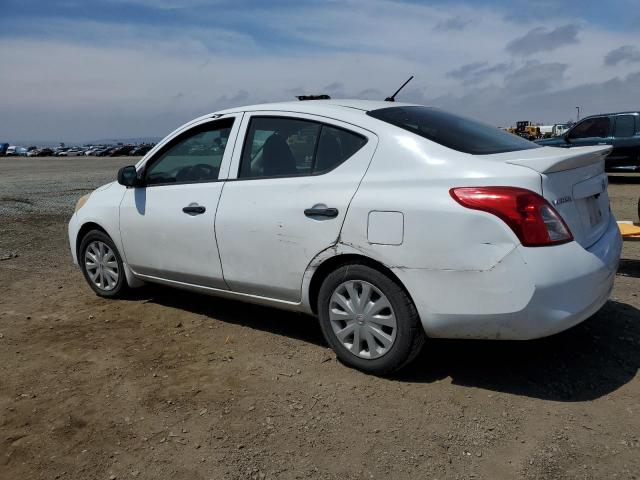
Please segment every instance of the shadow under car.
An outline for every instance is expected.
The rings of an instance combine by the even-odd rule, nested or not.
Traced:
[[[454,384],[556,401],[577,402],[592,400],[613,392],[634,378],[640,366],[640,311],[631,305],[610,300],[600,311],[584,322],[564,332],[542,339],[526,341],[458,340],[429,339],[419,357],[410,365],[390,378],[394,381],[428,383],[450,376]],[[154,303],[180,309],[222,321],[293,338],[326,347],[317,319],[308,315],[156,286],[148,286],[140,291],[140,297]]]

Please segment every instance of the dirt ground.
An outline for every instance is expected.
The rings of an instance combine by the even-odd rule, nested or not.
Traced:
[[[544,340],[525,342],[460,341],[431,340],[415,364],[391,380],[368,376],[341,365],[323,341],[317,321],[311,317],[158,287],[146,287],[130,300],[108,301],[94,295],[71,260],[65,226],[78,196],[115,177],[116,168],[134,161],[130,158],[0,159],[0,479],[336,479],[550,478],[629,479],[640,475],[640,242],[626,242],[612,299],[595,316],[571,330]],[[612,208],[619,219],[635,219],[640,185],[639,177],[611,177]]]

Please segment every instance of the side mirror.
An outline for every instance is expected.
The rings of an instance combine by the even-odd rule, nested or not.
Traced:
[[[564,140],[566,143],[570,143],[569,134],[567,133],[565,133],[562,135]]]
[[[137,172],[135,166],[126,166],[119,169],[118,173],[117,178],[118,183],[128,188],[138,186],[140,182],[139,181]]]

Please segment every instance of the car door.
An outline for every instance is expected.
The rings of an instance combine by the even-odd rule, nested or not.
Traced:
[[[612,122],[609,116],[594,117],[586,118],[582,121],[574,126],[568,133],[567,140],[571,147],[578,146],[603,145],[610,145],[612,142]]]
[[[226,178],[241,117],[231,115],[220,119],[206,121],[185,129],[166,142],[146,161],[137,167],[142,186],[127,189],[120,206],[120,229],[126,261],[136,274],[148,277],[210,287],[227,289],[223,277],[215,235],[215,215],[224,179]]]
[[[234,291],[294,302],[300,301],[303,273],[314,257],[337,242],[348,207],[371,160],[377,144],[377,137],[372,133],[352,125],[311,115],[277,112],[245,113],[241,130],[244,145],[235,149],[229,177],[223,189],[216,219],[216,229],[225,281]]]
[[[614,116],[614,132],[612,140],[613,149],[611,153],[607,158],[607,165],[610,168],[623,167],[637,167],[640,163],[640,136],[637,132],[640,127],[638,124],[638,114],[621,114]]]

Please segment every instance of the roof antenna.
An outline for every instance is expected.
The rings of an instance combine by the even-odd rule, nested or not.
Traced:
[[[395,102],[395,97],[410,81],[414,78],[413,74],[406,82],[405,81],[392,96],[385,98],[385,101],[391,102]]]

